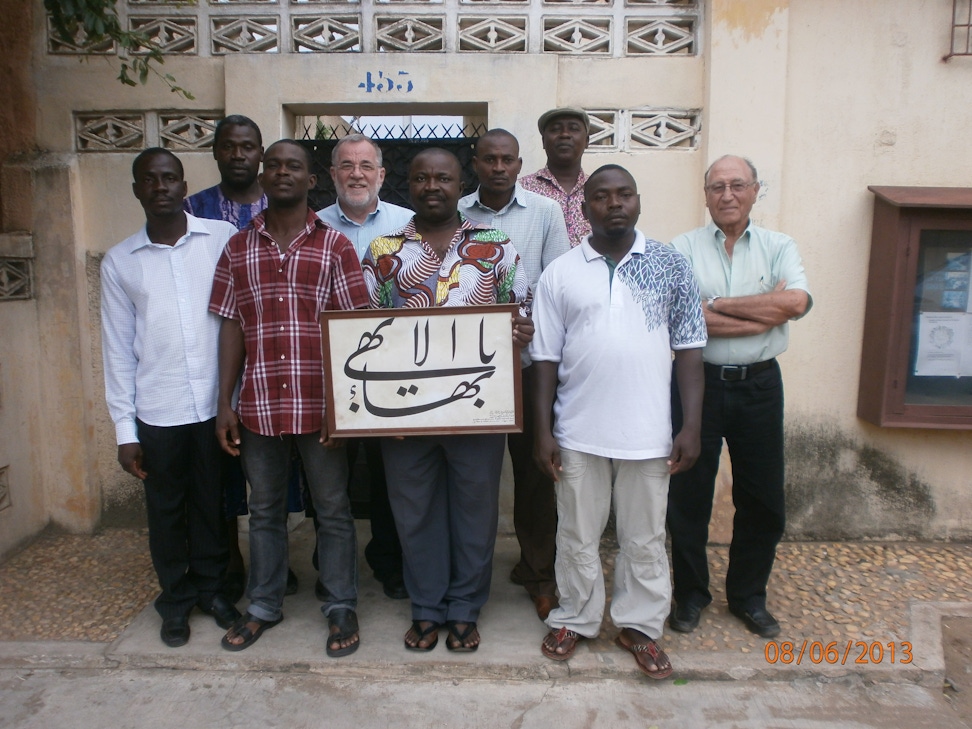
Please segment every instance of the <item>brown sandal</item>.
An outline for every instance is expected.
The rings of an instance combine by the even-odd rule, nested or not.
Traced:
[[[575,651],[577,643],[584,637],[564,627],[557,629],[552,629],[544,639],[541,645],[541,651],[548,658],[559,661],[565,661],[572,657]],[[558,653],[556,649],[563,649]]]
[[[614,640],[618,646],[632,653],[640,670],[652,679],[664,679],[671,675],[673,671],[672,665],[667,655],[658,645],[655,641],[639,631],[629,628],[624,628]]]

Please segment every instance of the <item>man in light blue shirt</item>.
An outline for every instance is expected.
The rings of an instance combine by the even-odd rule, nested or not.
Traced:
[[[459,211],[469,219],[503,231],[517,250],[531,289],[535,291],[541,272],[555,259],[570,250],[570,241],[562,209],[556,201],[522,188],[517,179],[522,167],[518,142],[512,134],[502,129],[493,129],[486,132],[477,142],[473,165],[480,183],[477,191],[462,198],[459,203]],[[554,569],[557,516],[554,483],[537,466],[533,459],[534,433],[532,401],[534,374],[529,355],[523,350],[522,397],[524,405],[524,427],[522,433],[508,435],[507,442],[513,468],[514,486],[514,525],[521,551],[520,559],[509,575],[512,581],[523,586],[534,602],[538,616],[543,621],[557,604]]]
[[[750,214],[760,188],[755,167],[749,160],[727,155],[713,163],[704,177],[705,198],[713,223],[674,238],[672,246],[689,259],[699,286],[709,338],[703,352],[705,383],[702,417],[702,452],[692,470],[673,476],[669,493],[668,525],[671,538],[675,605],[668,621],[672,629],[688,633],[698,627],[701,611],[711,602],[706,547],[716,478],[723,438],[728,444],[732,465],[732,496],[735,509],[726,583],[727,608],[753,632],[767,639],[779,635],[780,625],[766,608],[766,589],[785,524],[783,416],[783,385],[776,357],[788,347],[788,321],[804,316],[813,304],[800,256],[792,237],[751,224]],[[676,382],[672,401],[680,398]],[[673,407],[674,427],[679,409]]]
[[[366,135],[354,134],[341,138],[332,151],[332,163],[330,173],[335,185],[338,199],[335,203],[317,212],[318,217],[327,224],[343,233],[352,241],[360,259],[364,257],[369,245],[375,238],[401,229],[411,218],[413,214],[411,210],[380,200],[379,193],[385,177],[380,147]]]
[[[146,213],[145,228],[109,250],[102,263],[102,338],[107,404],[116,429],[118,460],[125,471],[144,481],[148,516],[150,552],[162,591],[154,603],[163,621],[160,637],[170,648],[184,645],[189,639],[188,615],[195,605],[214,617],[221,627],[229,627],[241,614],[218,592],[228,559],[223,516],[222,455],[215,431],[218,380],[217,347],[220,319],[207,311],[214,269],[225,244],[237,230],[230,223],[198,219],[183,212],[186,185],[181,162],[168,150],[153,147],[140,153],[133,164],[133,191]]]
[[[351,239],[360,260],[364,257],[372,240],[403,228],[413,216],[413,211],[380,200],[379,193],[385,177],[380,146],[363,134],[353,134],[340,139],[332,151],[332,164],[330,171],[337,193],[337,202],[317,212],[321,220]],[[401,546],[388,499],[383,463],[378,440],[374,438],[348,439],[346,444],[352,475],[359,450],[363,448],[366,455],[369,484],[369,507],[372,537],[365,550],[366,559],[387,596],[393,599],[404,599],[408,597],[403,578]]]

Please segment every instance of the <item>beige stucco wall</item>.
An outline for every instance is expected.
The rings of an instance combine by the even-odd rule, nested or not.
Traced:
[[[37,136],[41,148],[73,153],[72,112],[142,109],[215,110],[249,114],[263,127],[265,142],[292,133],[293,113],[345,104],[358,109],[377,100],[357,86],[365,70],[406,70],[415,90],[369,107],[390,114],[390,104],[487,104],[489,126],[504,126],[520,138],[526,173],[544,163],[534,120],[548,107],[569,104],[592,108],[672,107],[704,110],[701,148],[586,154],[587,171],[609,161],[624,164],[637,176],[643,197],[642,229],[662,241],[706,221],[700,178],[708,162],[729,151],[753,158],[765,183],[753,215],[759,223],[791,233],[801,246],[816,302],[809,317],[793,325],[790,351],[782,357],[787,390],[788,479],[792,536],[972,537],[972,433],[881,429],[863,423],[855,416],[872,204],[866,185],[970,185],[972,148],[965,144],[972,59],[940,60],[947,48],[951,0],[746,0],[708,0],[704,5],[699,57],[596,59],[546,55],[438,54],[253,54],[211,58],[170,58],[164,67],[197,96],[193,102],[178,98],[157,82],[131,89],[114,82],[114,70],[98,59],[84,63],[45,55],[42,21],[35,20]],[[74,154],[75,201],[70,223],[76,231],[75,253],[88,258],[79,303],[96,293],[96,257],[141,225],[141,212],[129,189],[132,153]],[[78,352],[85,351],[84,400],[93,411],[87,445],[105,504],[122,503],[137,493],[138,485],[114,464],[114,443],[104,407],[97,351],[96,304],[88,322],[79,305]],[[208,152],[181,153],[191,191],[213,184],[217,174]]]
[[[972,148],[967,142],[972,96],[972,57],[941,61],[948,49],[952,2],[945,0],[918,2],[807,2],[790,2],[784,159],[781,180],[781,226],[800,240],[817,301],[810,317],[794,326],[794,341],[785,359],[789,422],[809,429],[807,443],[824,451],[839,444],[837,462],[825,462],[817,473],[820,500],[844,498],[848,507],[869,502],[883,525],[889,518],[879,512],[900,505],[904,523],[930,501],[933,511],[925,521],[928,536],[972,535],[972,432],[882,428],[861,421],[855,416],[873,204],[867,185],[971,186]],[[875,480],[860,477],[869,446],[902,468],[897,494],[885,489],[883,499],[874,499]]]

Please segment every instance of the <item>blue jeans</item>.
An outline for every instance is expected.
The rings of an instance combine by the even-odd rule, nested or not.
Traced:
[[[251,488],[249,503],[250,574],[248,583],[249,613],[263,620],[276,620],[281,616],[288,566],[287,487],[291,464],[291,445],[295,444],[301,456],[311,497],[318,516],[317,544],[321,582],[329,596],[321,611],[326,615],[336,608],[356,609],[357,593],[356,537],[347,492],[348,468],[344,448],[326,449],[319,442],[320,433],[264,437],[240,426],[242,464]]]

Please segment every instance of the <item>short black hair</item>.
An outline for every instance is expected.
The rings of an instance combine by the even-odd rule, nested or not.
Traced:
[[[459,168],[461,175],[462,169],[462,165],[457,155],[451,151],[440,147],[428,147],[418,152],[412,159],[409,165],[409,172],[417,159],[423,156],[435,153],[436,154],[442,154],[452,158]]]
[[[511,139],[516,145],[519,150],[519,143],[515,135],[505,129],[499,128],[493,128],[485,132],[477,141],[473,152],[478,156],[481,143],[486,140],[496,138],[504,138]]]
[[[144,160],[157,156],[166,155],[175,160],[180,178],[184,180],[184,169],[181,161],[172,151],[159,147],[152,147],[144,150],[136,156],[132,164],[132,176],[133,180],[137,180],[137,170]]]
[[[214,147],[218,145],[219,139],[222,132],[226,127],[237,126],[244,126],[253,129],[256,133],[258,139],[258,143],[261,147],[263,144],[261,131],[258,125],[251,119],[243,115],[235,114],[226,117],[219,121],[215,129],[213,143]]]
[[[605,164],[597,169],[587,177],[584,187],[585,198],[587,197],[589,188],[592,184],[592,181],[599,175],[612,170],[619,171],[623,173],[630,178],[636,190],[637,190],[637,183],[633,175],[625,167],[615,164]]]
[[[288,144],[299,148],[302,152],[306,163],[309,170],[313,171],[313,159],[310,151],[308,147],[293,139],[285,138],[273,142],[265,151],[265,156],[276,146],[283,144]]]

